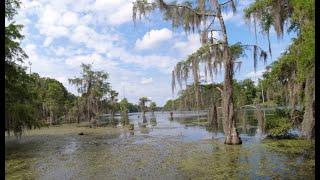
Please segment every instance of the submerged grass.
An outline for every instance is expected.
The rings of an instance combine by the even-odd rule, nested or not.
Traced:
[[[20,139],[15,139],[17,138],[5,136],[5,175],[6,179],[36,179],[42,174],[46,174],[56,171],[68,170],[68,169],[72,170],[77,167],[78,162],[74,160],[77,159],[76,155],[71,153],[83,143],[85,145],[85,149],[89,146],[96,146],[97,142],[94,142],[104,139],[111,139],[119,136],[124,129],[107,127],[99,128],[77,127],[77,124],[66,124],[57,126],[47,127],[39,129],[28,130],[24,132],[24,136]],[[78,158],[94,155],[99,155],[99,150],[96,151],[91,153],[83,152],[82,156],[78,154]],[[96,161],[101,160],[101,156],[94,159],[94,161],[103,164],[103,161]],[[77,142],[76,147],[70,146],[73,142]],[[83,132],[83,136],[77,135],[81,132]],[[55,172],[51,174],[54,176]],[[106,151],[100,151],[103,153]]]
[[[285,163],[287,166],[292,168],[296,175],[296,177],[306,177],[309,179],[314,179],[315,167],[315,141],[313,140],[297,139],[283,139],[279,140],[265,140],[262,144],[272,151],[280,154],[284,154],[286,155],[288,159]]]
[[[130,136],[122,133],[130,133],[124,128],[100,127],[95,128],[79,127],[73,124],[27,131],[25,135],[21,140],[17,141],[10,137],[6,137],[6,145],[5,164],[6,179],[35,179],[39,177],[43,179],[93,179],[132,179],[132,177],[139,179],[153,179],[159,177],[166,179],[251,179],[261,178],[263,179],[296,178],[314,179],[314,148],[314,141],[310,141],[298,139],[282,140],[265,140],[260,143],[245,143],[239,146],[231,146],[225,145],[221,142],[210,139],[187,142],[161,137],[153,137],[148,135]],[[77,134],[83,132],[82,136]],[[134,131],[142,130],[138,128]]]
[[[247,173],[245,173],[245,169],[249,168],[249,164],[241,161],[242,156],[250,156],[251,152],[238,146],[227,146],[221,143],[215,143],[212,152],[203,153],[199,153],[196,151],[185,159],[182,160],[180,164],[180,168],[182,172],[192,179],[222,179],[229,178],[227,179],[241,178],[246,177]]]
[[[20,143],[16,142],[11,144],[6,144],[5,151],[5,175],[6,179],[35,179],[35,175],[32,166],[36,159],[35,154],[33,154],[32,150],[37,148],[36,147],[40,144],[38,143],[29,143],[28,145],[24,143]]]
[[[12,156],[7,158],[5,162],[5,175],[6,179],[34,179],[35,177],[33,173],[33,169],[31,167],[32,161],[33,163],[33,158],[31,157]]]
[[[244,179],[267,178],[301,178],[314,179],[314,174],[315,170],[314,165],[314,141],[310,141],[298,139],[292,139],[288,140],[266,140],[261,144],[257,144],[253,146],[228,146],[221,143],[212,144],[213,148],[212,152],[202,153],[194,152],[180,162],[180,170],[188,177],[192,179]]]
[[[314,140],[294,139],[286,139],[272,140],[268,139],[263,141],[263,145],[272,150],[276,152],[288,154],[293,155],[302,155],[306,153],[311,154],[309,155],[314,154],[315,146],[315,142]]]

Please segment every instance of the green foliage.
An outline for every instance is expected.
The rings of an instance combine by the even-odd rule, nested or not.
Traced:
[[[121,100],[119,104],[121,117],[123,124],[123,125],[127,125],[129,124],[128,111],[128,106],[129,104],[126,98],[125,98]]]
[[[290,118],[290,110],[288,109],[279,109],[277,108],[274,113],[275,115],[275,116],[287,118]]]
[[[37,109],[38,102],[37,101],[37,97],[36,90],[34,86],[34,79],[25,73],[24,69],[16,65],[11,65],[7,64],[7,70],[5,76],[5,115],[6,129],[8,132],[13,131],[15,135],[21,135],[22,131],[26,128],[40,127],[40,123],[38,120],[39,115]]]
[[[21,31],[23,26],[15,24],[15,22],[10,22],[14,19],[13,18],[17,13],[17,11],[20,7],[20,1],[16,0],[5,0],[5,17],[9,24],[5,26],[5,63],[6,61],[5,68],[7,72],[7,68],[8,64],[14,65],[12,64],[17,61],[22,62],[23,60],[24,59],[28,57],[25,52],[24,52],[20,46],[20,44],[19,40],[23,39],[24,36],[19,32]]]
[[[243,46],[240,42],[238,42],[234,44],[229,47],[230,50],[233,57],[234,60],[235,58],[235,60],[240,58],[241,57],[245,55],[244,52],[246,48],[247,47]]]
[[[257,98],[258,92],[258,87],[255,86],[254,82],[250,79],[246,79],[241,81],[233,80],[233,98],[235,106],[238,107],[245,105],[249,105],[254,103],[254,99]],[[168,100],[164,106],[164,110],[175,110],[179,109],[186,110],[197,110],[195,98],[194,84],[192,85],[188,85],[186,89],[182,90],[178,93],[179,95],[177,99],[172,100]],[[223,83],[214,83],[212,84],[201,84],[199,88],[200,90],[200,96],[202,100],[200,106],[201,110],[202,109],[210,108],[213,104],[221,104],[221,93],[217,88],[223,89]]]
[[[14,62],[21,62],[26,58],[28,57],[21,47],[20,46],[20,42],[18,41],[24,38],[24,36],[20,34],[20,30],[21,31],[23,26],[21,25],[17,25],[13,23],[10,23],[9,25],[5,27],[5,59],[6,63],[10,63],[12,64]]]
[[[20,46],[19,40],[20,40],[24,37],[20,33],[22,26],[14,24],[14,21],[5,27],[5,123],[7,132],[13,131],[15,135],[21,135],[24,128],[29,128],[38,127],[41,125],[37,120],[38,115],[37,110],[37,103],[35,102],[36,96],[35,90],[33,85],[34,81],[31,77],[26,74],[23,68],[16,64],[17,61],[22,62],[27,56]],[[10,22],[13,18],[17,14],[17,10],[20,6],[20,1],[14,0],[5,0],[5,18]]]
[[[13,18],[17,13],[17,9],[21,8],[20,7],[21,2],[18,0],[5,0],[5,18],[9,19],[7,20],[12,20]]]
[[[276,110],[273,116],[267,118],[266,121],[266,130],[269,135],[269,137],[276,138],[283,138],[288,137],[289,134],[288,133],[291,128],[293,128],[293,125],[289,118],[290,118],[290,112],[289,114],[288,110],[284,110],[276,109]]]
[[[287,122],[286,123],[282,123],[276,124],[278,125],[274,127],[267,132],[269,132],[269,136],[277,138],[286,137],[288,137],[288,131],[292,128],[292,124]],[[285,119],[279,119],[280,122],[285,121]]]
[[[173,102],[174,104],[173,99],[172,101],[171,99],[167,101],[163,107],[163,109],[168,110],[172,110],[173,108]]]
[[[143,112],[147,111],[146,102],[151,101],[146,97],[141,97],[139,100],[139,104],[141,112]]]
[[[289,26],[288,31],[295,30],[297,33],[297,38],[293,39],[293,42],[288,49],[276,62],[271,65],[271,72],[266,73],[265,79],[261,85],[272,87],[274,92],[279,92],[275,98],[279,104],[292,88],[289,83],[300,86],[306,82],[306,79],[312,71],[309,71],[314,68],[315,56],[315,43],[314,39],[315,31],[314,32],[315,24],[315,18],[314,0],[301,1],[297,0],[286,1],[268,0],[257,0],[244,10],[245,16],[247,19],[254,18],[259,21],[263,32],[269,33],[270,26],[273,26],[277,32],[278,36],[282,36],[285,22],[289,22]],[[300,102],[303,102],[304,88],[292,90],[300,94]],[[297,97],[290,97],[291,100]]]
[[[155,102],[151,102],[150,104],[150,108],[153,112],[154,111],[157,109],[157,106]]]
[[[233,81],[233,85],[234,89],[233,94],[234,103],[236,107],[240,107],[240,106],[253,104],[254,100],[257,96],[257,88],[254,84],[254,82],[250,79],[245,79],[245,80],[237,82],[236,80]]]
[[[139,110],[139,105],[134,104],[132,103],[128,103],[128,109],[130,113],[133,112],[138,112]]]
[[[54,124],[59,119],[63,120],[62,117],[67,114],[68,109],[72,105],[75,98],[74,96],[70,94],[60,82],[54,79],[48,78],[42,78],[37,74],[32,74],[30,75],[26,74],[25,69],[15,64],[7,64],[7,70],[5,76],[5,100],[6,108],[5,112],[6,128],[8,132],[13,131],[17,135],[21,135],[21,134],[25,128],[29,128],[40,127],[47,118],[50,117]]]
[[[76,86],[78,91],[83,99],[81,106],[78,107],[80,112],[86,115],[87,120],[91,120],[92,117],[95,118],[100,115],[102,111],[101,106],[102,108],[101,102],[105,102],[109,95],[110,99],[110,103],[109,107],[114,113],[115,105],[117,100],[116,98],[118,93],[112,90],[111,89],[109,84],[106,80],[108,79],[108,73],[101,71],[93,71],[91,64],[81,64],[82,72],[82,77],[75,78],[69,79],[69,83]]]

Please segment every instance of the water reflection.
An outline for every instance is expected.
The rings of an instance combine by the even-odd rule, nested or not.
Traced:
[[[151,118],[150,119],[150,124],[153,126],[157,126],[157,121],[155,116]]]
[[[99,120],[99,124],[98,124],[100,127],[111,126],[115,127],[119,125],[120,121],[119,117],[112,117],[114,118],[107,116],[100,116]]]
[[[173,112],[174,116],[169,112],[155,112],[154,114],[148,113],[144,116],[139,113],[135,113],[129,114],[129,118],[132,123],[139,127],[138,131],[142,134],[148,134],[154,136],[171,136],[182,139],[181,138],[183,135],[183,141],[195,141],[203,139],[223,139],[224,135],[223,132],[222,121],[222,117],[219,117],[215,127],[210,126],[208,122],[208,118],[206,112],[199,112],[199,114],[194,112]],[[245,127],[245,129],[240,129],[240,134],[245,134],[249,136],[254,136],[255,134],[257,123],[253,117],[252,111],[251,113],[243,114],[243,118],[238,117],[237,122],[242,122],[238,126]],[[218,115],[222,115],[219,112]],[[239,121],[240,118],[243,121]]]
[[[138,127],[138,131],[143,134],[148,134],[152,136],[172,136],[176,138],[183,136],[183,141],[195,141],[203,139],[223,139],[224,136],[221,109],[218,109],[217,112],[218,117],[216,123],[210,125],[210,121],[208,118],[207,112],[203,111],[196,112],[188,111],[165,112],[161,112],[147,113],[144,115],[140,113],[129,113],[129,117],[130,123],[133,123],[135,127]],[[240,135],[249,141],[254,141],[258,138],[262,138],[261,134],[258,129],[258,122],[255,115],[253,109],[249,110],[243,110],[236,112],[236,122]],[[120,117],[116,116],[113,120],[109,118],[105,118],[101,122],[105,123],[105,125],[109,125],[118,126]],[[273,111],[271,110],[266,110],[267,113]]]

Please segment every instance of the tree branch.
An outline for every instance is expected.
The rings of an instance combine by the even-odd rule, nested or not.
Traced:
[[[220,3],[220,6],[222,6],[228,3],[232,2],[232,0],[229,0],[223,3]]]
[[[196,11],[190,7],[185,5],[179,5],[169,4],[165,4],[168,6],[182,8],[186,8],[190,10],[194,13],[198,15],[205,16],[209,16],[216,17],[216,14],[206,13],[200,13]]]
[[[196,11],[190,7],[185,5],[181,5],[177,4],[178,5],[174,4],[168,4],[162,1],[162,4],[163,2],[164,6],[175,7],[181,8],[185,8],[190,10],[194,13],[201,16],[210,16],[214,17],[218,16],[216,14],[206,13],[200,13]],[[149,5],[153,5],[155,3],[147,3],[149,2],[145,3],[145,4]],[[134,1],[133,3],[135,3]]]
[[[222,31],[218,29],[207,29],[212,32],[215,31]]]
[[[222,95],[223,93],[224,92],[220,89],[222,88],[216,87],[220,92]]]

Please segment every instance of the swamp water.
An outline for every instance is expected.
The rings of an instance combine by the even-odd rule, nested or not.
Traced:
[[[140,113],[129,114],[130,122],[134,124],[135,130],[129,131],[118,124],[119,120],[114,123],[118,127],[103,127],[91,128],[74,124],[69,124],[27,131],[21,139],[17,140],[13,137],[5,137],[5,167],[6,179],[314,179],[315,166],[314,149],[314,141],[309,141],[296,139],[286,140],[264,140],[256,136],[257,128],[257,122],[249,112],[245,118],[239,118],[237,125],[243,144],[232,146],[223,144],[224,138],[222,127],[212,130],[208,125],[205,114],[183,113],[175,112],[172,120],[168,112],[155,112],[154,115],[147,113],[146,118],[148,123],[144,124]],[[81,132],[85,134],[81,136],[77,134]]]

